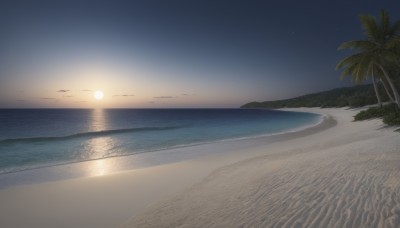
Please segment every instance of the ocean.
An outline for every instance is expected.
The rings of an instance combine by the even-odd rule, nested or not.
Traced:
[[[124,156],[203,144],[228,140],[235,140],[287,132],[320,122],[321,116],[313,113],[291,112],[272,110],[242,109],[1,109],[0,114],[0,174],[9,173],[42,167],[73,163],[104,158]]]

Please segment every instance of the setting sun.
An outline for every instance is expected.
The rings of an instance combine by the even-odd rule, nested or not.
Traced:
[[[102,100],[104,96],[104,93],[101,91],[99,90],[95,92],[94,95],[95,99],[98,100]]]

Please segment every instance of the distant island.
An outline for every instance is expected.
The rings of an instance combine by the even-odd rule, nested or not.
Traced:
[[[305,95],[289,99],[278,100],[272,101],[256,102],[256,101],[245,104],[240,107],[243,108],[266,108],[273,109],[282,108],[311,107],[331,108],[334,107],[363,107],[361,106],[376,104],[377,100],[372,84],[367,84],[365,85],[359,85],[351,87],[345,87],[333,89],[332,90],[315,93]],[[382,102],[389,101],[389,99],[383,91],[383,87],[382,90]]]

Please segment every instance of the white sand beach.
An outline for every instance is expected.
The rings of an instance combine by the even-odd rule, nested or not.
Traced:
[[[319,126],[299,132],[271,137],[228,142],[199,146],[195,149],[217,150],[221,148],[230,148],[228,153],[220,153],[185,161],[115,173],[107,175],[12,187],[0,190],[0,227],[168,227],[382,227],[400,227],[400,133],[386,127],[377,119],[360,122],[352,122],[352,116],[358,111],[342,109],[313,109],[303,108],[286,110],[317,112],[331,116]],[[248,146],[237,147],[240,143]]]

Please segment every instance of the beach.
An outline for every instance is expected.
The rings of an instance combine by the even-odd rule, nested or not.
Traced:
[[[353,116],[359,111],[344,108],[338,109],[297,108],[283,110],[292,111],[313,112],[328,115],[321,124],[301,131],[267,137],[230,141],[184,148],[181,150],[225,150],[223,152],[192,159],[102,175],[26,185],[13,186],[0,190],[0,227],[400,227],[400,146],[399,133],[393,128],[385,127],[379,119],[357,122],[353,122]]]

